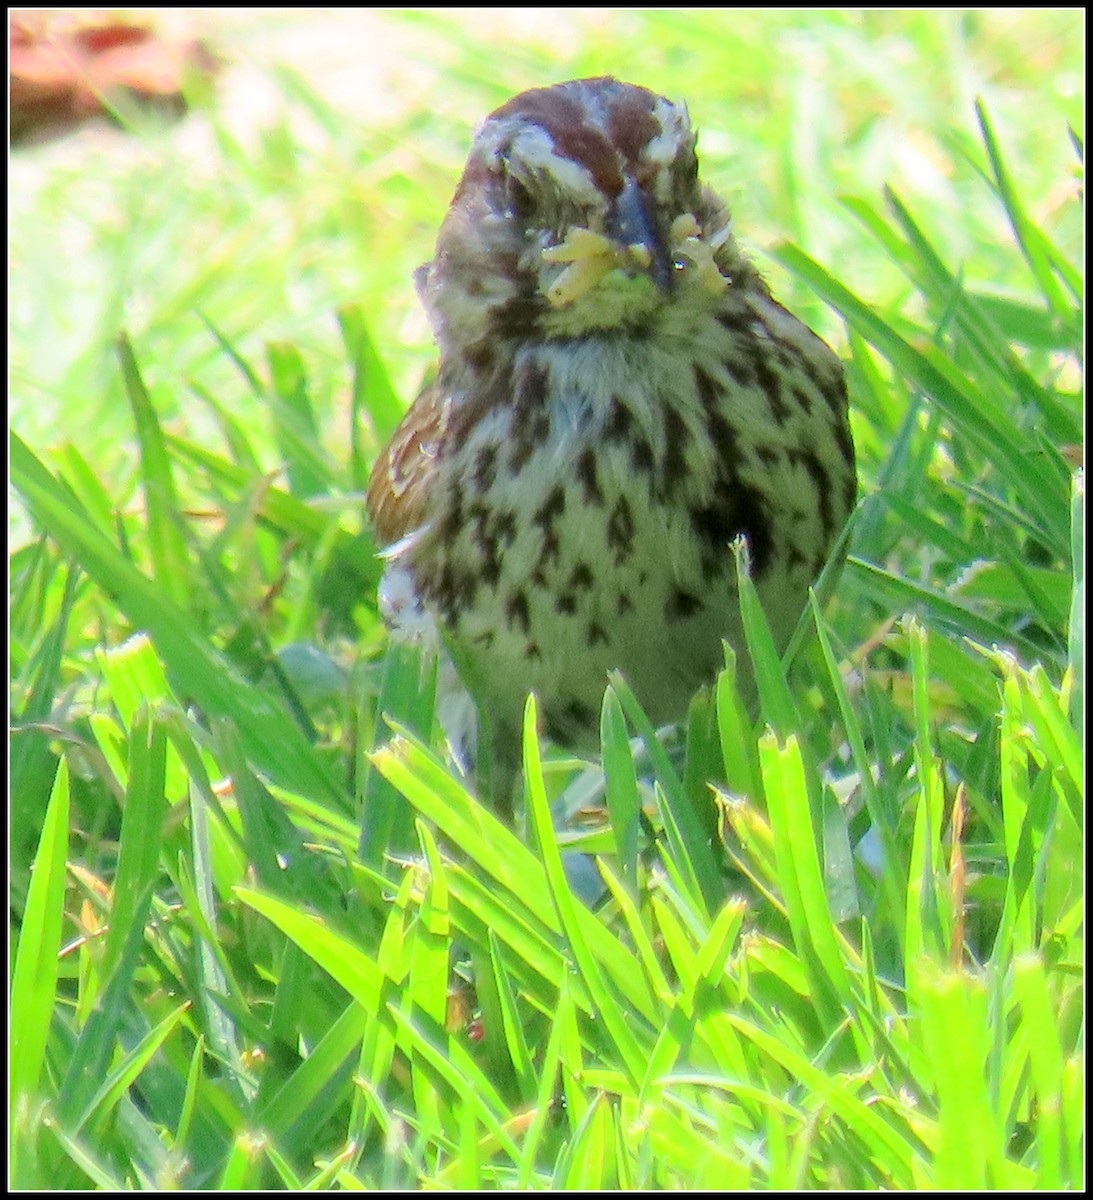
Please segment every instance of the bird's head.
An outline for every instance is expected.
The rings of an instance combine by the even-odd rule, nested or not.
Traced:
[[[587,333],[641,329],[664,304],[689,298],[707,304],[749,268],[733,241],[727,209],[699,182],[695,140],[686,108],[642,88],[602,76],[523,92],[489,115],[477,131],[466,166],[438,238],[435,258],[422,269],[418,283],[442,348],[500,336],[571,337]]]

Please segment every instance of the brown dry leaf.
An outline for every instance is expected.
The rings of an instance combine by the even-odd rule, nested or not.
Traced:
[[[154,28],[133,23],[105,10],[59,11],[29,9],[9,13],[11,141],[19,141],[32,132],[58,134],[108,108],[102,100],[120,88],[140,99],[173,100],[182,105],[181,82],[189,70],[212,76],[217,62],[199,40],[162,37]]]

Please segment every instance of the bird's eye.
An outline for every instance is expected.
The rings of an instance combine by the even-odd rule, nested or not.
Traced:
[[[506,190],[509,209],[513,216],[520,220],[528,220],[533,213],[535,205],[531,193],[524,183],[510,173],[506,179]]]
[[[518,220],[525,221],[530,218],[536,206],[530,191],[512,169],[512,163],[507,150],[503,150],[500,156],[500,172],[502,176],[505,198],[508,210]]]

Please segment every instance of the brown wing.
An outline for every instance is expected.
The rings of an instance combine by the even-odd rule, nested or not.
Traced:
[[[379,545],[390,545],[419,527],[424,522],[427,495],[434,472],[436,455],[448,421],[449,404],[442,390],[434,383],[425,387],[411,407],[378,457],[371,474],[366,495],[366,505]]]

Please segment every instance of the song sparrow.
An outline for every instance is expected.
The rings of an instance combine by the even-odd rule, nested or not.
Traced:
[[[654,723],[680,718],[697,686],[713,678],[722,661],[721,640],[743,644],[731,541],[744,534],[760,599],[776,638],[784,646],[855,499],[856,481],[843,371],[831,348],[776,302],[738,246],[725,205],[699,181],[694,136],[685,106],[609,77],[574,81],[518,94],[479,127],[430,262],[416,279],[440,349],[439,376],[421,394],[378,459],[368,490],[368,510],[389,562],[381,597],[390,624],[407,631],[435,618],[461,678],[490,729],[495,754],[511,762],[526,694],[535,691],[548,734],[572,748],[594,745],[607,671],[620,668]]]

